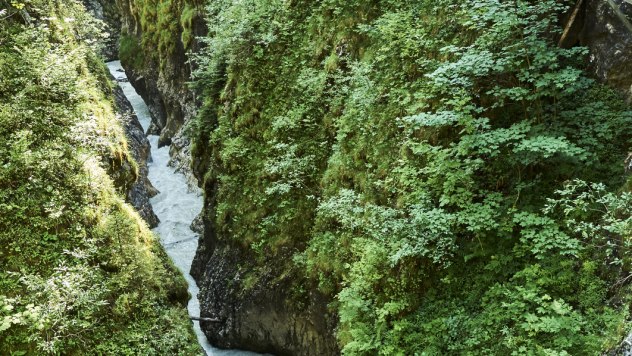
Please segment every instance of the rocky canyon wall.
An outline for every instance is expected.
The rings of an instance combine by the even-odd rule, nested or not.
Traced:
[[[216,238],[210,219],[213,208],[211,204],[212,188],[204,186],[207,204],[202,218],[198,219],[196,229],[203,233],[192,273],[198,281],[203,317],[219,318],[219,323],[202,323],[203,329],[213,344],[224,348],[236,348],[278,354],[329,355],[338,353],[333,334],[334,326],[327,312],[327,301],[317,293],[311,293],[309,300],[304,306],[298,307],[291,301],[290,288],[293,284],[290,277],[281,277],[282,271],[271,262],[268,271],[255,287],[244,292],[243,283],[244,274],[258,266],[240,246],[233,245]],[[202,46],[194,37],[205,35],[207,30],[202,15],[203,9],[190,0],[183,5],[173,5],[168,22],[174,26],[162,29],[152,26],[150,22],[159,23],[164,20],[156,17],[149,19],[142,16],[160,16],[148,9],[143,9],[143,2],[131,0],[117,0],[121,15],[121,44],[120,59],[132,84],[149,106],[153,121],[149,132],[160,135],[160,145],[171,145],[172,163],[188,176],[191,185],[195,186],[202,181],[204,172],[198,171],[196,179],[191,168],[190,142],[182,130],[195,115],[200,104],[195,94],[187,85],[191,78],[192,66],[188,57]],[[159,31],[171,31],[168,37],[169,44],[161,43]]]
[[[562,44],[566,46],[580,45],[588,47],[589,51],[588,69],[600,80],[606,82],[621,91],[626,97],[628,101],[632,100],[632,43],[632,3],[626,0],[583,0],[577,2],[576,6],[569,14],[569,18],[565,19],[568,25],[567,33]]]
[[[268,261],[253,261],[249,248],[218,237],[214,220],[217,187],[215,181],[207,181],[203,188],[205,195],[205,209],[201,219],[204,230],[192,272],[199,284],[202,316],[217,319],[217,322],[203,322],[203,328],[212,343],[221,347],[244,349],[282,354],[321,355],[338,354],[338,347],[333,335],[336,325],[335,318],[327,309],[328,300],[314,289],[306,292],[300,302],[291,295],[296,284],[292,275],[284,275],[282,264],[272,259]],[[191,79],[192,69],[188,54],[197,52],[202,45],[189,36],[204,36],[207,30],[200,5],[191,3],[196,12],[189,20],[181,21],[186,9],[180,5],[172,7],[178,10],[165,27],[160,29],[160,14],[142,10],[144,2],[129,0],[116,0],[121,12],[121,60],[133,85],[149,105],[154,122],[151,131],[160,135],[160,144],[170,144],[174,164],[188,175],[192,186],[202,182],[206,169],[192,170],[203,157],[191,157],[189,140],[182,129],[197,114],[201,99],[186,85]],[[579,3],[579,12],[568,41],[568,46],[583,45],[590,49],[588,66],[598,79],[608,82],[632,100],[632,5],[622,0],[586,0]],[[259,269],[264,264],[268,269],[253,279],[253,269]],[[163,39],[170,39],[169,45],[162,43]]]
[[[156,4],[148,4],[131,0],[116,0],[121,14],[121,38],[120,59],[132,84],[148,105],[152,118],[152,125],[149,129],[150,133],[160,135],[159,145],[171,145],[172,164],[187,176],[192,187],[198,185],[190,170],[191,160],[189,150],[189,141],[182,131],[185,124],[196,114],[198,105],[194,93],[186,85],[191,79],[192,66],[188,60],[187,53],[195,53],[200,45],[194,38],[205,34],[206,30],[201,14],[201,8],[184,8],[176,6],[170,9],[168,29],[143,26],[148,21],[161,21],[157,18],[144,20],[143,16],[148,16],[144,9],[156,16]],[[169,48],[159,49],[160,43],[152,40],[156,35],[155,31],[168,31]],[[189,39],[185,44],[182,38],[183,26],[187,27]],[[180,21],[183,16],[189,16],[185,23]]]

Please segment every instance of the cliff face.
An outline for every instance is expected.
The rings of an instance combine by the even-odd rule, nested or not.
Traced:
[[[217,187],[208,181],[205,190],[205,207],[203,213],[204,231],[193,263],[191,272],[200,287],[199,297],[202,317],[217,318],[218,322],[202,322],[201,326],[210,342],[220,348],[234,348],[278,355],[335,355],[339,353],[334,334],[336,320],[328,309],[329,299],[312,286],[306,291],[295,290],[304,282],[302,277],[289,273],[284,273],[284,267],[291,256],[288,252],[280,256],[271,255],[264,261],[255,260],[249,248],[218,237],[212,217],[215,211]]]
[[[1,22],[0,29],[0,180],[0,310],[0,354],[170,354],[199,355],[202,351],[197,344],[185,307],[188,298],[185,280],[171,262],[159,242],[127,200],[146,200],[140,192],[127,194],[139,177],[142,181],[147,148],[146,141],[139,137],[137,123],[123,113],[127,106],[112,88],[113,83],[93,44],[100,31],[78,1],[41,1],[15,2],[0,1]]]
[[[586,2],[584,23],[579,36],[580,43],[590,49],[590,61],[591,69],[597,77],[622,91],[626,96],[628,101],[632,100],[632,56],[632,4],[623,0],[609,0],[603,1],[591,0]]]
[[[171,23],[178,23],[184,11],[189,11],[188,17],[182,24],[174,25],[168,29],[158,29],[145,27],[141,5],[132,0],[116,0],[121,12],[122,33],[120,58],[129,80],[148,105],[152,118],[151,133],[160,135],[159,146],[171,145],[172,164],[188,176],[191,187],[198,185],[190,170],[189,142],[182,131],[183,125],[196,115],[197,107],[195,96],[186,84],[190,81],[191,66],[188,62],[187,53],[195,53],[200,46],[194,38],[205,34],[206,28],[197,9],[173,7],[169,16],[174,16]],[[171,31],[169,38],[169,49],[162,51],[155,47],[159,45],[146,39],[156,35],[154,31]],[[185,45],[182,38],[183,28],[186,24],[190,38]],[[149,21],[161,21],[158,19],[150,20]]]
[[[200,287],[199,297],[203,316],[217,319],[217,322],[202,322],[202,327],[208,339],[212,344],[222,348],[234,348],[278,355],[336,355],[338,351],[333,335],[335,321],[328,312],[327,307],[328,300],[317,291],[310,291],[298,301],[294,295],[297,281],[294,275],[281,276],[281,263],[271,260],[265,261],[266,271],[261,274],[258,270],[262,264],[251,260],[248,251],[242,247],[228,244],[215,239],[213,233],[209,231],[204,237],[195,259],[192,272]]]
[[[148,224],[152,228],[157,227],[159,220],[154,212],[149,199],[157,194],[156,190],[152,185],[148,178],[148,172],[147,163],[150,158],[150,145],[136,116],[131,105],[125,96],[121,88],[117,84],[113,89],[117,111],[117,115],[125,132],[128,148],[137,165],[137,176],[133,183],[127,187],[126,197],[128,202],[137,210],[139,214]]]

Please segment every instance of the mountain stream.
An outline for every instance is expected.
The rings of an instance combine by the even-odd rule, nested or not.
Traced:
[[[189,273],[198,243],[198,234],[190,230],[190,225],[193,220],[201,211],[203,204],[201,192],[191,190],[188,185],[184,176],[167,165],[170,159],[169,152],[169,147],[158,148],[158,135],[147,136],[151,146],[151,160],[148,164],[148,176],[153,186],[161,192],[150,200],[156,214],[160,220],[160,224],[153,230],[159,237],[161,243],[169,256],[185,277],[188,284],[188,290],[192,297],[189,301],[188,306],[189,316],[200,317],[200,308],[197,296],[199,289],[195,281]],[[130,102],[145,132],[149,127],[151,120],[147,105],[129,82],[119,61],[107,62],[108,69],[123,90],[125,95]],[[234,350],[220,350],[210,345],[200,327],[198,321],[193,321],[194,329],[200,344],[209,356],[252,356],[258,354]]]

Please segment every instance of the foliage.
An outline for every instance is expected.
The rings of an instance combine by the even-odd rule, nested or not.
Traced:
[[[344,354],[558,354],[597,353],[613,346],[626,330],[630,226],[629,195],[616,193],[625,181],[620,167],[631,141],[624,128],[631,124],[632,114],[617,94],[591,80],[583,71],[586,48],[557,48],[560,15],[567,9],[567,2],[541,1],[323,1],[244,0],[210,2],[207,8],[209,35],[203,39],[207,49],[196,58],[195,88],[204,93],[204,104],[190,130],[213,209],[207,210],[219,239],[248,246],[263,272],[271,258],[291,252],[295,257],[282,268],[313,279],[332,299],[332,307],[339,315],[338,339]]]
[[[186,284],[138,214],[123,199],[125,186],[136,179],[137,169],[128,149],[120,118],[115,112],[110,80],[102,62],[94,53],[90,38],[98,38],[99,27],[78,1],[53,2],[32,0],[23,2],[23,15],[3,19],[0,28],[0,340],[0,354],[200,354],[183,304],[187,301]]]

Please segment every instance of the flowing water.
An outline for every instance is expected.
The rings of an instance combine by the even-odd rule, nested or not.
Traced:
[[[167,253],[186,278],[189,292],[192,296],[188,304],[189,316],[200,317],[200,308],[197,296],[199,290],[195,281],[189,273],[192,261],[196,252],[198,241],[198,235],[190,229],[190,225],[193,220],[200,212],[203,204],[201,192],[192,190],[188,187],[185,177],[173,168],[168,166],[169,158],[169,147],[158,148],[158,136],[147,136],[151,146],[151,161],[148,165],[148,176],[153,186],[161,192],[150,200],[156,214],[160,220],[160,224],[154,229]],[[119,60],[107,63],[109,70],[117,80],[131,104],[145,132],[146,132],[151,122],[149,111],[144,101],[127,80]],[[194,330],[200,343],[208,355],[219,356],[251,356],[256,354],[248,352],[233,350],[221,350],[211,346],[199,326],[199,322],[194,321]]]

